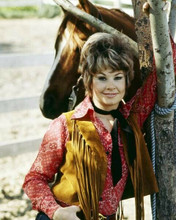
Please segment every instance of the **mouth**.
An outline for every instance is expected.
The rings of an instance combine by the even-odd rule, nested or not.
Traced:
[[[103,93],[106,97],[110,98],[114,98],[118,93]]]

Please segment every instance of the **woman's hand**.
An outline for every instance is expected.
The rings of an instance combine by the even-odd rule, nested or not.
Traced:
[[[53,219],[54,220],[69,220],[67,219],[72,220],[79,220],[78,215],[77,217],[76,213],[81,211],[80,207],[78,206],[71,206],[67,207],[63,207],[65,208],[61,207],[59,208],[54,212]]]

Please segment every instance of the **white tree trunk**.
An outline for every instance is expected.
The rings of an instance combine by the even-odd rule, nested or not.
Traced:
[[[176,219],[176,164],[176,147],[174,144],[173,117],[173,114],[170,114],[164,117],[156,115],[155,121],[156,143],[156,176],[158,181],[159,191],[157,195],[156,208],[156,220],[172,220]],[[152,38],[154,55],[156,63],[157,76],[158,102],[159,107],[170,107],[173,103],[175,95],[175,82],[173,61],[172,52],[170,41],[169,30],[167,22],[167,18],[165,8],[165,1],[157,0],[148,0],[151,7],[149,16],[150,20]]]
[[[151,32],[152,36],[153,48],[156,64],[158,81],[157,83],[158,93],[158,103],[160,107],[168,107],[172,105],[174,101],[175,88],[174,71],[172,52],[170,41],[169,30],[167,22],[167,17],[166,10],[162,10],[165,8],[165,1],[157,0],[148,0],[149,3],[151,8],[149,18],[150,18]]]

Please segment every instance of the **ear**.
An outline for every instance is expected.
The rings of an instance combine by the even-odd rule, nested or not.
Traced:
[[[89,14],[90,14],[95,17],[98,18],[100,18],[100,15],[98,10],[95,5],[94,5],[90,2],[87,0],[79,0],[79,4],[80,8]]]

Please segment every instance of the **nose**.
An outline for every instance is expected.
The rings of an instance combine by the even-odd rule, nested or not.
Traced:
[[[106,88],[107,86],[107,89],[112,90],[114,90],[116,87],[113,80],[108,80],[107,84]]]
[[[53,96],[55,95],[49,94],[45,94],[45,95],[40,97],[40,108],[42,112],[43,115],[47,118],[55,118],[56,106],[56,97]]]
[[[53,106],[55,102],[55,97],[52,95],[50,94],[45,97],[45,101],[44,104],[46,108],[51,107],[49,108],[53,107]]]

